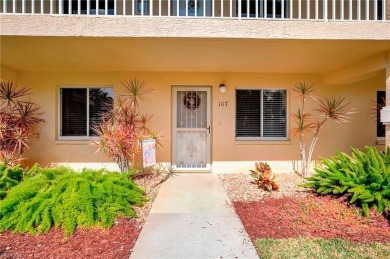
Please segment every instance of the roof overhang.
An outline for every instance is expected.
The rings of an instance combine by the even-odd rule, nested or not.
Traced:
[[[352,66],[357,62],[363,63],[374,56],[382,56],[390,50],[390,22],[384,21],[334,22],[293,20],[249,20],[169,18],[165,17],[150,18],[146,17],[70,16],[26,15],[2,15],[0,17],[0,33],[1,66],[21,71],[175,71],[198,72],[250,72],[273,73],[315,73],[327,75],[330,81],[341,77],[332,72],[344,67]],[[384,69],[381,62],[379,68]]]

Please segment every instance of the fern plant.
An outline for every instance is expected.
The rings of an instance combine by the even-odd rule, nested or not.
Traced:
[[[4,163],[0,163],[0,199],[3,199],[11,188],[15,186],[21,182],[23,178],[24,171],[19,165],[11,167],[10,166],[6,166]]]
[[[270,167],[267,163],[261,162],[260,163],[256,162],[255,165],[255,170],[250,170],[251,174],[251,176],[255,179],[254,182],[258,187],[263,189],[267,191],[277,191],[279,188],[275,181],[275,176],[272,172],[271,168]]]
[[[367,215],[370,207],[375,207],[380,214],[390,209],[390,176],[389,151],[381,155],[375,147],[366,147],[364,152],[357,149],[352,149],[352,156],[339,152],[333,157],[321,159],[323,167],[314,169],[316,173],[310,177],[306,178],[308,182],[300,186],[314,189],[320,194],[348,195],[350,203],[357,203],[361,205],[364,214]]]
[[[86,228],[93,226],[108,228],[113,225],[116,217],[136,217],[132,205],[142,205],[146,201],[143,190],[128,179],[129,175],[104,171],[84,170],[78,173],[64,167],[58,168],[42,168],[38,174],[32,176],[10,190],[7,196],[0,204],[0,231],[11,230],[15,232],[45,233],[54,226],[64,228],[66,236],[72,234],[77,227]]]

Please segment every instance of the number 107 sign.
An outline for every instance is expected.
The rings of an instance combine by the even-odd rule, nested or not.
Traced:
[[[147,139],[149,140],[144,140],[142,143],[142,147],[143,163],[143,168],[154,165],[156,164],[156,144],[154,139]]]

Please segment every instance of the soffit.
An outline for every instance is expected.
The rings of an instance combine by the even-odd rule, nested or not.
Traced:
[[[390,50],[390,41],[360,40],[270,40],[248,39],[148,38],[106,38],[84,37],[41,37],[19,36],[0,36],[1,65],[10,68],[23,71],[178,71],[201,72],[251,72],[274,73],[325,73],[366,58],[376,54]]]

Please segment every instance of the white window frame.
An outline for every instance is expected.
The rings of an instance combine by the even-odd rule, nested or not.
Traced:
[[[264,117],[263,110],[264,112],[263,105],[263,90],[282,90],[286,91],[286,137],[239,137],[235,136],[235,140],[240,141],[288,141],[289,139],[289,92],[287,88],[283,88],[261,87],[236,87],[235,92],[235,119],[234,124],[235,122],[234,130],[236,131],[237,116],[237,112],[236,94],[237,90],[254,90],[261,91],[260,98],[261,109],[260,110],[260,132],[262,136],[263,134],[263,115]],[[236,132],[235,133],[236,136]]]
[[[115,96],[114,91],[114,86],[108,86],[110,85],[102,86],[83,86],[79,85],[81,86],[59,86],[58,89],[58,94],[57,98],[58,102],[58,119],[57,124],[58,128],[57,132],[58,140],[94,140],[98,138],[97,136],[89,136],[89,89],[94,88],[112,88],[113,92],[113,97]],[[61,89],[73,89],[79,88],[83,88],[87,89],[87,104],[86,102],[87,108],[87,136],[61,136],[62,124],[61,126],[62,118],[62,108]]]

